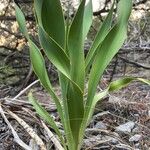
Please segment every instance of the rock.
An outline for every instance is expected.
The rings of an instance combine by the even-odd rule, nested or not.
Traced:
[[[99,122],[97,122],[95,126],[95,128],[99,129],[103,129],[106,130],[107,129],[106,124],[105,124],[101,121]]]
[[[132,131],[132,133],[139,133],[140,129],[139,127],[135,127]]]
[[[142,139],[142,135],[138,134],[136,134],[130,138],[129,141],[132,142],[137,142],[141,140]]]
[[[135,148],[135,149],[139,149],[140,147],[140,143],[136,143],[134,144]]]
[[[117,139],[113,138],[111,140],[111,144],[113,144],[114,145],[119,143]]]
[[[128,122],[124,124],[120,125],[117,127],[116,127],[115,131],[120,132],[126,133],[130,133],[134,127],[135,125],[135,123],[131,121],[129,122]]]

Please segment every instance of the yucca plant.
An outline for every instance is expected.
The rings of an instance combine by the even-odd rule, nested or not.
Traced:
[[[81,149],[85,130],[92,116],[96,103],[110,92],[117,90],[125,86],[130,82],[136,79],[146,83],[150,85],[150,81],[141,78],[127,77],[113,82],[103,91],[97,94],[97,86],[102,77],[104,71],[114,56],[122,46],[127,36],[127,26],[132,6],[132,0],[119,0],[119,2],[114,2],[106,18],[100,28],[86,57],[84,53],[84,41],[89,31],[92,21],[92,0],[81,0],[79,7],[71,23],[69,23],[68,17],[65,21],[61,5],[60,0],[34,0],[34,8],[36,21],[38,29],[38,34],[41,47],[50,61],[57,69],[61,91],[61,97],[57,96],[50,82],[48,74],[45,65],[44,59],[39,49],[29,36],[25,23],[25,18],[20,8],[16,4],[15,7],[17,20],[21,31],[24,35],[27,38],[30,50],[30,56],[33,68],[35,73],[40,80],[41,83],[50,95],[56,105],[59,116],[64,129],[64,136],[60,131],[50,114],[36,101],[31,92],[29,94],[29,99],[37,112],[53,129],[58,136],[63,147],[67,150],[77,150]],[[117,4],[117,12],[113,15],[114,5]],[[86,82],[89,86],[85,89]],[[113,17],[115,21],[112,22]]]

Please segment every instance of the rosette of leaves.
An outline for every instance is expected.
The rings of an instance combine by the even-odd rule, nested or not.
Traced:
[[[92,0],[81,0],[80,4],[70,24],[67,18],[65,21],[61,5],[60,0],[34,0],[34,8],[36,21],[38,29],[38,34],[41,47],[49,60],[57,69],[59,77],[59,84],[61,88],[61,98],[55,93],[50,81],[45,65],[44,59],[40,51],[40,48],[33,42],[28,33],[26,26],[24,15],[19,7],[15,4],[16,16],[17,20],[21,31],[27,39],[29,45],[31,62],[35,73],[40,80],[41,83],[50,95],[56,105],[57,109],[65,133],[63,136],[62,134],[51,116],[38,102],[33,96],[31,92],[29,94],[29,99],[37,112],[43,120],[45,120],[56,133],[64,149],[68,150],[77,150],[81,149],[85,130],[92,116],[96,103],[109,93],[124,87],[134,80],[139,80],[150,85],[150,81],[140,78],[128,77],[114,81],[103,91],[97,94],[97,86],[107,66],[123,44],[127,36],[127,26],[132,7],[132,0],[121,0],[117,3],[114,1],[110,10],[102,25],[101,25],[97,34],[85,58],[84,51],[84,42],[91,26],[93,13],[92,8]],[[117,12],[113,13],[115,3],[117,6]],[[87,93],[85,93],[85,85],[88,81]],[[112,22],[113,17],[115,21]]]

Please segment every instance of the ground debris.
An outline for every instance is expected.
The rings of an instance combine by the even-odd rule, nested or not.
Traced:
[[[128,122],[124,124],[122,124],[117,127],[116,126],[116,130],[117,132],[130,133],[131,132],[135,125],[135,123],[131,121],[129,122]]]
[[[142,135],[138,134],[133,135],[135,136],[130,137],[129,141],[132,142],[137,142],[142,139]]]

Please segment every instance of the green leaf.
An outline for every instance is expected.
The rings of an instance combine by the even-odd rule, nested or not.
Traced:
[[[86,100],[84,115],[85,120],[83,120],[80,131],[80,138],[78,139],[82,139],[83,137],[84,131],[87,125],[87,121],[90,117],[95,104],[96,104],[94,97],[96,92],[97,84],[98,84],[105,69],[114,56],[122,45],[126,37],[127,29],[127,24],[130,12],[131,12],[131,8],[132,4],[131,0],[120,0],[119,3],[119,7],[123,7],[125,8],[121,9],[122,12],[117,16],[120,17],[119,15],[121,14],[125,15],[122,20],[122,17],[120,22],[119,18],[115,26],[108,32],[108,27],[106,28],[106,32],[104,32],[102,39],[102,43],[101,43],[98,45],[98,42],[95,47],[97,47],[96,52],[96,54],[93,62],[92,67],[89,78],[88,89],[87,102]],[[92,57],[87,59],[89,59],[86,64],[88,66],[89,63],[93,56],[93,52],[89,52]],[[100,94],[100,97],[105,96],[107,92],[107,90],[103,92],[105,93]],[[129,7],[125,7],[123,6],[127,6]],[[111,12],[110,15],[111,17]]]
[[[60,131],[59,130],[59,129],[56,124],[54,120],[53,119],[45,109],[45,108],[41,106],[33,96],[31,92],[28,94],[28,98],[30,102],[31,102],[35,109],[38,114],[39,115],[40,115],[42,119],[46,121],[50,126],[52,128],[53,128],[56,133],[59,137],[59,138],[61,141],[64,147],[66,147],[65,144],[64,140]]]
[[[150,85],[150,80],[145,79],[141,78],[137,78],[138,80],[146,84]]]
[[[108,33],[110,30],[112,22],[112,19],[114,7],[115,2],[114,2],[106,18],[102,24],[102,25],[97,33],[97,34],[91,47],[87,55],[85,62],[86,67],[86,71],[87,73],[89,69],[91,64],[93,61],[96,54],[97,47],[100,45],[105,38]]]
[[[39,26],[39,35],[41,46],[43,47],[44,51],[49,59],[59,71],[63,73],[63,74],[69,78],[70,78],[70,62],[68,56],[67,56],[62,48],[44,31],[42,27]]]
[[[90,27],[91,19],[90,21],[91,18],[90,13],[91,15],[91,11],[87,14],[84,13],[87,12],[88,9],[91,9],[89,3],[91,3],[91,0],[88,4],[85,12],[85,0],[82,0],[74,18],[70,27],[69,33],[68,36],[68,51],[70,60],[71,68],[71,77],[72,81],[76,83],[81,89],[82,92],[75,90],[75,87],[70,82],[68,89],[68,93],[67,97],[68,101],[67,102],[69,115],[70,123],[73,135],[76,148],[74,149],[78,149],[79,132],[81,123],[83,118],[84,110],[83,94],[84,88],[85,69],[84,58],[84,52],[83,48],[84,44],[84,39],[87,33],[87,29]],[[87,15],[87,23],[86,25],[85,17]],[[84,29],[84,24],[86,27],[86,29]]]
[[[62,121],[63,123],[64,121],[62,107],[60,103],[60,101],[55,94],[52,88],[48,75],[46,69],[45,63],[42,55],[40,51],[36,45],[30,40],[29,41],[30,52],[31,64],[32,62],[33,69],[35,73],[38,77],[40,80],[40,81],[44,87],[50,94],[56,105],[60,116]]]
[[[28,32],[26,25],[25,17],[23,13],[19,7],[15,4],[15,12],[17,21],[19,25],[20,30],[28,40],[29,37]]]
[[[42,9],[41,12],[42,23],[43,27],[50,37],[56,41],[60,46],[64,48],[65,40],[65,27],[64,18],[61,6],[60,0],[44,0],[43,3]]]
[[[34,0],[34,7],[35,11],[34,9],[35,15],[35,16],[37,19],[37,23],[41,25],[42,27],[41,13],[43,2],[43,0]]]
[[[125,0],[127,1],[121,0],[118,2],[117,16],[118,15],[117,19],[118,23],[123,24],[125,24],[126,21],[126,24],[128,20],[131,13],[132,5],[132,1],[130,0]]]
[[[29,40],[30,56],[31,61],[34,71],[38,77],[45,88],[48,89],[50,86],[51,88],[51,86],[48,75],[47,74],[47,73],[44,60],[42,55],[38,47],[30,40]]]
[[[36,45],[29,39],[29,37],[26,26],[25,25],[25,19],[24,15],[20,9],[17,5],[15,5],[16,13],[16,17],[19,24],[21,30],[24,35],[25,35],[29,42],[30,52],[30,56],[32,64],[34,71],[40,80],[42,84],[48,91],[55,102],[56,105],[61,119],[64,126],[65,126],[63,115],[62,107],[60,103],[60,101],[57,97],[52,89],[51,82],[50,84],[49,78],[47,74],[46,68],[43,57],[40,51]]]
[[[83,97],[83,93],[82,93],[78,90],[76,90],[74,86],[73,86],[71,82],[68,88],[67,97],[67,103],[69,115],[70,123],[72,131],[72,134],[74,138],[75,145],[77,146],[79,144],[77,144],[79,136],[79,131],[81,123],[83,118],[84,110]]]
[[[150,85],[150,80],[145,79],[141,78],[131,77],[125,77],[125,78],[114,81],[111,83],[110,82],[109,89],[108,88],[109,92],[112,92],[120,89],[127,86],[130,82],[137,80],[146,84]]]
[[[128,85],[131,81],[135,80],[135,78],[133,77],[131,78],[130,76],[129,78],[125,78],[114,81],[111,83],[110,82],[109,90],[110,92],[118,90]]]
[[[68,102],[64,101],[65,110],[68,110],[69,114],[70,122],[73,133],[75,136],[73,137],[78,137],[78,132],[83,115],[84,108],[83,105],[83,92],[82,92],[75,87],[72,83],[70,83],[68,89],[68,96],[67,94]],[[83,20],[83,24],[85,25],[78,27],[82,30],[83,30],[83,37],[81,34],[81,37],[77,35],[75,35],[82,39],[83,38],[84,40],[88,32],[92,22],[92,9],[91,0],[90,0],[85,7],[84,15]],[[82,80],[78,79],[80,80],[73,78],[75,77],[74,73],[72,73],[73,68],[75,66],[77,67],[78,64],[76,63],[80,58],[74,62],[73,62],[72,58],[73,56],[72,54],[70,59],[71,60],[71,64],[72,70],[71,68],[72,81],[77,83],[80,88],[83,87],[84,81],[83,76],[85,76],[81,74],[81,76]],[[69,35],[69,39],[71,35],[70,34],[73,34],[73,37],[76,32],[78,35],[78,31],[75,30],[77,29],[73,27],[75,23],[75,18],[74,20],[69,31]],[[78,53],[76,50],[82,51],[81,52],[82,54],[81,59],[83,62],[83,55],[84,57],[83,51],[83,41],[81,41],[81,43],[82,45],[79,45],[80,49],[77,47],[74,48],[74,53]],[[75,44],[71,42],[69,46],[68,47],[68,42],[66,45],[66,50],[70,55],[69,51],[72,49],[70,49],[70,45]],[[78,81],[82,82],[82,83],[81,87],[80,84]],[[76,23],[78,23],[78,20],[76,20]],[[76,59],[76,55],[75,57],[73,59]],[[66,88],[64,85],[64,89]],[[75,33],[72,32],[76,31],[75,32]],[[72,66],[72,65],[73,63],[73,67]],[[80,79],[80,74],[79,77]],[[80,15],[82,15],[81,13]],[[77,25],[79,26],[79,24]],[[73,47],[71,48],[73,49]],[[78,108],[78,112],[77,110]],[[84,26],[84,29],[83,27]],[[80,65],[79,66],[80,68]],[[74,77],[73,76],[74,75]]]
[[[87,123],[89,122],[92,116],[96,105],[98,101],[105,97],[108,93],[108,89],[105,90],[101,92],[100,92],[94,96],[94,98],[92,102],[92,105],[90,106],[85,106],[88,107],[90,108],[88,112]]]
[[[126,78],[119,79],[110,83],[107,89],[95,95],[93,100],[91,108],[93,109],[90,109],[87,123],[88,123],[91,118],[92,115],[95,107],[98,101],[105,97],[109,92],[113,92],[121,89],[125,87],[130,83],[137,80],[138,81],[142,82],[146,84],[150,85],[150,80],[145,79],[141,78],[129,77],[124,77]]]
[[[70,127],[69,120],[66,114],[66,111],[68,110],[64,110],[64,107],[63,109],[59,99],[56,95],[53,90],[47,74],[46,68],[43,57],[40,51],[36,45],[30,40],[29,43],[30,51],[30,55],[31,61],[34,71],[40,80],[45,89],[49,92],[56,105],[59,115],[61,119],[61,121],[64,127],[65,133],[67,133],[66,137],[70,140],[70,143],[69,142],[68,145],[71,149],[73,145],[71,144],[69,144],[74,142],[73,141],[72,133]],[[77,86],[73,85],[76,87],[75,90],[79,90],[81,92],[79,88],[77,88]],[[63,99],[63,101],[66,101],[66,99]]]
[[[127,26],[129,15],[131,11],[132,5],[132,1],[130,0],[120,0],[119,3],[119,7],[121,7],[123,12],[121,12],[118,16],[123,13],[124,15],[124,19],[123,21],[121,17],[121,22],[119,19],[116,25],[115,25],[107,35],[106,37],[100,46],[98,47],[97,54],[95,57],[90,74],[88,88],[88,93],[87,106],[90,106],[92,102],[92,100],[96,91],[96,88],[99,81],[100,80],[105,69],[110,62],[114,56],[116,54],[123,44],[126,38],[127,30]],[[127,7],[124,7],[125,6]]]
[[[86,0],[84,11],[83,26],[84,27],[83,30],[83,39],[85,40],[86,37],[92,24],[93,13],[92,4],[92,0]]]
[[[95,108],[95,106],[99,100],[100,100],[104,97],[110,92],[113,92],[121,89],[127,86],[132,82],[135,81],[139,81],[144,83],[150,85],[150,80],[145,79],[141,78],[131,77],[124,77],[126,78],[119,79],[110,83],[107,89],[102,92],[99,93],[95,95],[93,102],[92,106],[93,105],[92,109],[93,108]],[[90,116],[92,115],[91,113]]]
[[[82,0],[82,1],[73,20],[69,31],[68,40],[68,48],[70,57],[71,69],[71,78],[83,91],[84,85],[84,77],[85,73],[84,67],[85,69],[84,60],[84,55],[83,46],[84,42],[83,37],[83,26],[84,12],[85,0]]]

